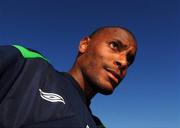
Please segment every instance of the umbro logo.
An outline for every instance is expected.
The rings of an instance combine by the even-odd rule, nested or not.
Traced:
[[[63,102],[61,103],[65,104],[65,102],[62,96],[59,95],[54,93],[50,93],[44,92],[40,89],[39,90],[41,98],[50,102]]]

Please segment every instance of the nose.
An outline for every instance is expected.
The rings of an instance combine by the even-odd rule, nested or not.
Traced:
[[[122,70],[122,69],[126,69],[128,64],[126,55],[121,55],[123,56],[117,57],[119,58],[115,60],[115,63],[118,68]]]

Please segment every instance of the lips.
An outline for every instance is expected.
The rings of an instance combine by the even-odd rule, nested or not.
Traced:
[[[106,68],[105,67],[106,71],[108,71],[110,77],[117,83],[119,83],[119,81],[123,78],[120,76],[121,75],[117,73],[114,69],[110,68]]]

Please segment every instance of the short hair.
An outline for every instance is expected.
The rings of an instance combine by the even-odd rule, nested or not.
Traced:
[[[121,29],[125,31],[131,35],[136,42],[136,39],[133,33],[128,29],[124,27],[120,26],[103,26],[96,29],[96,30],[92,32],[89,36],[91,38],[96,34],[108,28],[117,28]]]

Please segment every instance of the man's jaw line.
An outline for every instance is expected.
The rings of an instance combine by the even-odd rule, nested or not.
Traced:
[[[82,73],[80,69],[75,66],[71,68],[69,72],[69,73],[77,82],[80,87],[83,91],[85,95],[86,100],[89,100],[93,98],[97,93],[98,92],[94,91],[88,83],[89,82],[86,82],[85,78],[84,78]]]

